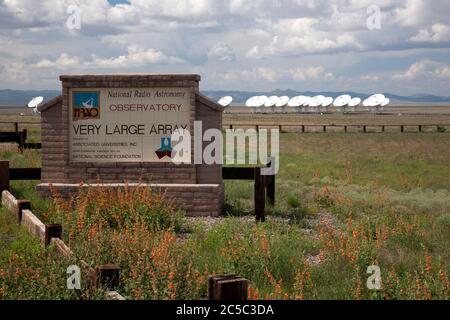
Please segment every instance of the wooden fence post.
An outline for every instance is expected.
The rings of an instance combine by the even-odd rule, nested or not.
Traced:
[[[385,132],[385,127],[386,126],[382,125],[382,132]]]
[[[326,125],[323,125],[323,132],[326,133]]]
[[[7,160],[0,160],[0,193],[4,190],[9,190],[9,183],[10,179],[9,172],[9,161]]]
[[[119,284],[119,277],[120,271],[119,267],[116,266],[111,264],[106,264],[108,265],[100,265],[95,267],[96,286],[101,287],[105,287],[109,290],[112,290],[116,288]]]
[[[27,137],[27,131],[28,130],[24,129],[23,130],[19,132],[18,137],[19,150],[22,152],[24,148],[26,139]]]
[[[404,131],[404,127],[405,126],[401,125],[401,133],[405,132]]]
[[[15,133],[18,133],[19,132],[18,127],[18,122],[15,122],[14,125],[14,129]]]
[[[208,300],[228,300],[243,301],[247,300],[248,288],[248,280],[232,273],[227,275],[217,275],[208,277]]]
[[[422,125],[419,125],[418,128],[419,132],[422,132]]]
[[[366,125],[363,125],[363,132],[366,133],[367,132]]]
[[[305,133],[305,125],[302,125],[302,133]]]
[[[44,242],[46,246],[50,244],[52,238],[57,238],[61,239],[62,237],[62,226],[59,224],[46,224],[45,227],[45,237]]]
[[[31,204],[29,200],[18,200],[18,204],[17,219],[18,224],[20,225],[22,220],[22,210],[29,209],[27,210],[31,210]]]
[[[344,128],[344,132],[347,133],[347,125],[345,125]]]
[[[264,182],[265,176],[261,175],[261,168],[259,167],[255,167],[254,170],[255,170],[254,177],[254,201],[255,213],[256,221],[260,221],[264,222],[265,220],[265,186]]]
[[[265,176],[266,188],[266,195],[268,199],[270,205],[274,206],[275,204],[275,174],[273,174]],[[267,167],[275,166],[275,157],[271,157],[271,161],[267,164]]]

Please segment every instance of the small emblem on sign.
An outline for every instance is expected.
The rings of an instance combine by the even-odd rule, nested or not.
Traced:
[[[99,102],[100,92],[96,91],[79,91],[77,92],[73,92],[73,120],[75,121],[79,120],[94,119],[100,119],[100,109]]]
[[[167,156],[170,158],[172,158],[172,151],[171,138],[169,137],[161,137],[161,147],[157,150],[155,152],[159,159],[161,159],[166,156]]]

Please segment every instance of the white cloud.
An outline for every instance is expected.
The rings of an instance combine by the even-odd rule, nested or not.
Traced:
[[[414,36],[410,38],[411,41],[420,42],[428,42],[437,43],[441,42],[450,41],[450,27],[449,25],[439,24],[433,24],[430,29],[422,29]]]
[[[210,49],[208,53],[208,57],[211,58],[216,59],[223,62],[231,62],[235,60],[235,55],[234,51],[231,47],[226,44],[217,44]]]
[[[395,66],[400,59],[415,57],[418,61],[437,59],[432,57],[450,54],[450,34],[448,16],[450,1],[446,0],[298,0],[130,0],[124,4],[112,5],[106,0],[0,0],[0,87],[12,87],[59,86],[58,76],[62,71],[103,72],[135,72],[147,66],[159,71],[186,72],[200,72],[206,76],[202,79],[219,79],[222,86],[247,86],[250,82],[255,89],[260,86],[287,87],[299,81],[304,86],[330,79],[326,84],[334,87],[350,85],[369,88],[381,87],[386,83],[380,80],[398,81],[400,90],[402,79],[411,79],[411,87],[422,78],[414,75],[421,72],[434,79],[434,90],[448,91],[448,67],[429,64],[425,67],[418,65],[399,73]],[[382,30],[371,31],[366,28],[367,7],[374,4],[380,7],[382,15]],[[67,30],[66,25],[68,4],[78,4],[81,9],[81,30]],[[383,77],[372,66],[377,63],[384,63]],[[341,82],[342,76],[347,77],[350,72],[355,82]],[[31,73],[39,76],[42,81],[37,82],[30,78]],[[226,67],[224,74],[221,79],[218,71]]]
[[[410,66],[409,69],[402,73],[398,73],[393,76],[394,79],[399,80],[409,80],[409,81],[421,78],[436,79],[436,80],[443,79],[450,80],[450,65],[439,62],[430,60],[422,60],[415,63]]]
[[[89,64],[93,66],[105,67],[109,67],[113,68],[131,66],[142,66],[148,64],[176,64],[183,63],[183,60],[179,58],[171,56],[168,56],[162,52],[152,48],[148,49],[144,49],[137,47],[133,46],[128,48],[128,53],[114,58],[100,58],[94,55],[94,60]]]
[[[62,53],[56,60],[44,59],[32,65],[32,67],[39,68],[54,68],[62,70],[74,67],[85,68],[89,67],[90,68],[118,68],[130,66],[143,66],[149,64],[176,64],[184,62],[181,59],[165,55],[164,53],[151,48],[146,50],[138,47],[129,47],[127,54],[111,58],[103,58],[93,55],[91,61],[83,61],[78,57],[71,56],[67,53]]]
[[[288,79],[296,82],[330,80],[334,79],[333,73],[328,71],[322,66],[311,66],[303,68],[301,67],[283,69],[266,67],[260,67],[249,69],[236,69],[213,73],[213,77],[220,80],[229,82],[234,81],[251,81],[255,82],[263,80],[274,83],[282,79]]]

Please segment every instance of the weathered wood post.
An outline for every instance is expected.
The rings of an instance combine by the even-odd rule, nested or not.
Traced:
[[[404,125],[401,125],[401,133],[405,132],[404,131]]]
[[[208,281],[208,300],[228,300],[243,301],[247,300],[248,288],[248,279],[242,278],[235,274],[230,274],[226,275],[221,275],[209,276]]]
[[[366,133],[367,131],[366,125],[363,125],[363,132]]]
[[[255,167],[254,170],[254,199],[255,213],[256,221],[260,221],[264,222],[265,220],[265,186],[264,182],[265,176],[261,175],[261,168],[259,167]]]
[[[344,125],[344,132],[347,133],[347,125]]]
[[[273,174],[265,176],[266,188],[266,195],[268,199],[270,205],[275,205],[275,174]],[[273,156],[270,161],[267,165],[267,167],[275,166],[275,162],[274,164],[275,159]]]
[[[31,210],[31,203],[29,200],[25,200],[23,199],[17,201],[18,208],[16,213],[17,217],[17,223],[20,224],[21,224],[22,218],[22,210],[29,209],[27,210]]]
[[[418,128],[419,132],[422,132],[422,125],[418,125]]]
[[[328,126],[324,125],[323,126],[323,132],[326,133],[326,127]]]
[[[17,132],[17,135],[19,131],[18,128],[18,122],[15,122],[14,125],[14,130],[16,134]]]
[[[106,287],[107,290],[114,290],[119,284],[119,279],[120,269],[116,265],[108,264],[106,265],[102,265],[96,266],[95,271],[96,281],[96,285],[99,287]]]
[[[0,160],[0,192],[4,190],[9,190],[9,182],[10,178],[9,173],[9,161],[7,160]]]
[[[59,224],[46,224],[45,227],[45,237],[44,242],[46,246],[50,244],[52,238],[56,238],[61,239],[62,237],[62,226]]]
[[[385,125],[382,125],[381,128],[382,128],[382,132],[385,132]]]
[[[305,125],[302,125],[302,133],[305,133]]]
[[[22,152],[24,148],[26,139],[27,137],[27,129],[24,129],[18,133],[18,138],[19,150]]]

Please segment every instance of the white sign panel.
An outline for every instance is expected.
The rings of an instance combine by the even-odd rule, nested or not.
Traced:
[[[69,126],[70,162],[121,162],[125,161],[146,162],[169,162],[174,157],[172,146],[171,136],[174,131],[180,129],[190,130],[190,88],[99,88],[79,89],[71,88],[69,92],[69,106],[70,114]]]

